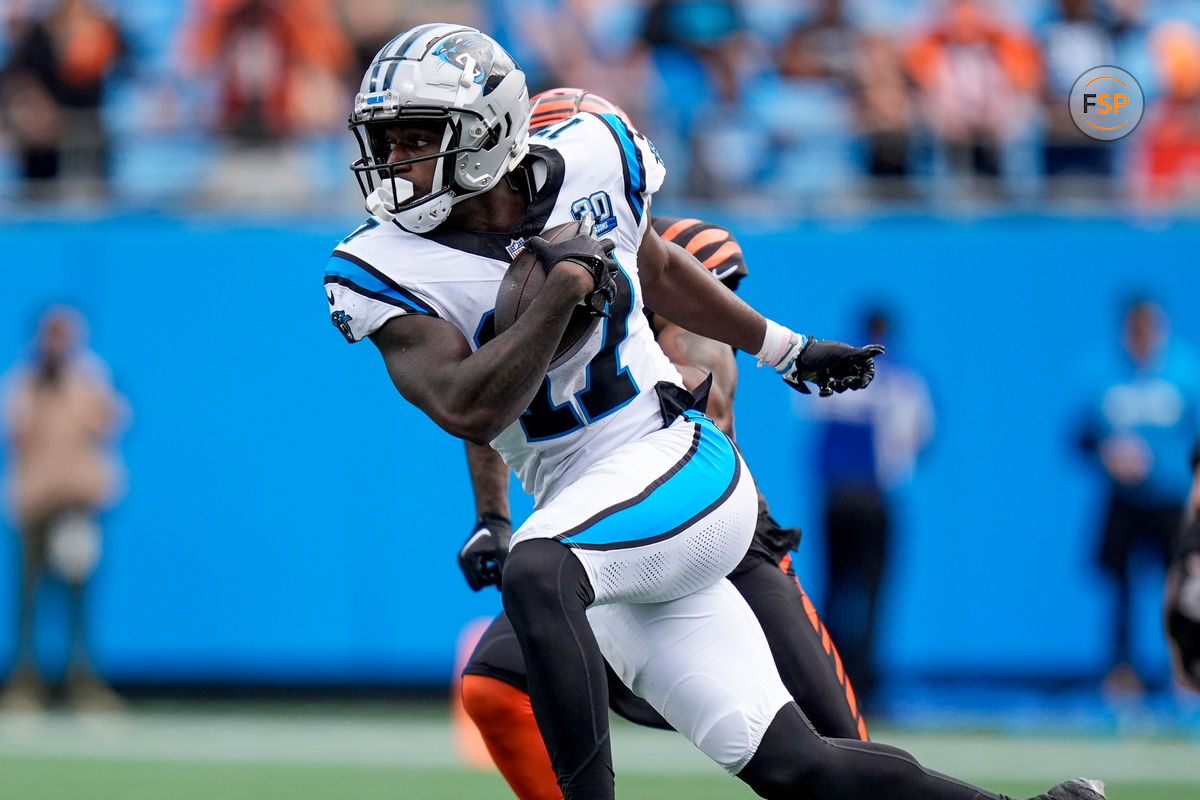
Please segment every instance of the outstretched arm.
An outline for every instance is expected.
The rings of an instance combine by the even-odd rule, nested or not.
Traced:
[[[767,327],[766,319],[758,312],[725,286],[684,249],[663,239],[649,226],[639,249],[638,264],[645,304],[660,316],[698,335],[717,340],[749,353],[757,353],[762,344]]]
[[[775,369],[789,385],[803,393],[810,393],[807,382],[815,384],[823,396],[842,391],[866,388],[874,377],[874,357],[883,353],[883,346],[855,347],[838,342],[816,339],[797,333],[762,316],[716,279],[688,251],[663,240],[651,226],[644,235],[638,254],[639,275],[646,305],[667,319],[695,333],[718,340],[755,355],[760,366],[765,364]]]

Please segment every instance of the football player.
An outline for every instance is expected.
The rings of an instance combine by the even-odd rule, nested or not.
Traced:
[[[834,644],[792,569],[790,553],[799,543],[800,531],[778,526],[760,493],[758,522],[749,552],[729,577],[761,623],[784,683],[818,733],[826,737],[868,739],[866,725]],[[464,668],[461,686],[463,707],[476,724],[498,768],[520,800],[557,800],[562,797],[531,711],[520,650],[506,616],[502,612],[485,631]],[[459,563],[472,589],[499,583],[500,568],[511,531],[507,491],[508,469],[491,449],[467,443],[469,461],[479,520],[459,555]],[[691,391],[712,377],[706,413],[725,432],[733,438],[733,402],[738,376],[734,351],[727,345],[694,334],[647,311],[655,336]],[[734,291],[748,272],[741,246],[727,229],[701,220],[652,216],[651,224],[664,240],[691,252],[716,277]],[[531,100],[531,134],[581,111],[614,114],[627,121],[624,111],[604,98],[580,89],[560,88],[540,93]],[[666,728],[663,718],[622,684],[608,668],[610,708],[635,723]]]
[[[681,248],[669,246],[648,224],[649,205],[666,171],[651,143],[614,115],[577,114],[528,138],[529,100],[524,74],[492,38],[460,25],[436,23],[415,27],[385,44],[366,71],[349,120],[362,154],[352,166],[374,215],[336,247],[324,275],[332,322],[349,341],[372,339],[398,391],[449,433],[477,444],[492,444],[535,500],[535,510],[514,534],[504,568],[502,599],[524,658],[532,707],[566,800],[614,799],[605,658],[624,683],[715,761],[766,798],[891,798],[895,800],[994,800],[1000,796],[924,769],[909,755],[878,743],[820,737],[809,725],[778,676],[768,645],[745,602],[726,579],[751,544],[757,511],[754,481],[732,442],[706,417],[652,336],[643,304],[689,330],[754,354],[798,391],[828,393],[868,387],[880,349],[816,340],[760,316]],[[510,328],[495,330],[496,290],[515,252],[531,251],[546,271],[545,284]],[[579,352],[549,369],[562,332],[579,304],[604,314]],[[1097,782],[1078,779],[1058,785],[1046,797],[1096,800],[1104,796]],[[539,234],[575,219],[575,235],[550,244]]]
[[[1185,514],[1185,521],[1168,576],[1166,598],[1166,624],[1177,673],[1182,681],[1196,691],[1200,691],[1200,441],[1197,442],[1192,455],[1193,481]]]

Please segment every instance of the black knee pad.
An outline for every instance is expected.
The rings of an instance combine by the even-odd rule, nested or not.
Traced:
[[[524,619],[541,608],[561,608],[564,601],[572,605],[581,603],[585,607],[594,600],[594,592],[583,566],[566,545],[554,539],[532,539],[520,543],[513,548],[505,561],[502,578],[502,597],[505,609],[511,617]]]

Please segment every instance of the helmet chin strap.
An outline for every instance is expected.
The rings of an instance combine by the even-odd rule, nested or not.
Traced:
[[[367,210],[374,216],[385,222],[391,221],[397,217],[393,211],[399,204],[411,198],[413,191],[413,186],[411,182],[400,178],[394,178],[391,180],[383,183],[366,197],[365,204]],[[397,191],[393,192],[393,184]]]
[[[395,221],[406,230],[417,234],[428,232],[444,222],[456,200],[456,193],[449,191],[409,209],[398,211],[398,206],[412,198],[415,192],[413,184],[407,180],[393,175],[391,179],[383,182],[366,197],[365,205],[369,213],[385,222]],[[442,185],[445,165],[442,159],[437,160],[432,183],[436,187]],[[442,149],[446,148],[452,134],[449,124],[443,136]]]
[[[396,197],[392,190],[390,181],[372,191],[366,198],[365,205],[369,213],[385,222],[396,221],[405,229],[414,233],[425,233],[438,226],[448,217],[454,201],[454,192],[448,192],[412,208],[400,211],[396,207],[413,195],[411,182],[397,178],[394,182],[399,192],[403,193],[404,197]]]
[[[404,229],[414,233],[425,233],[440,225],[449,216],[454,200],[454,192],[448,192],[418,206],[396,214],[395,219]]]

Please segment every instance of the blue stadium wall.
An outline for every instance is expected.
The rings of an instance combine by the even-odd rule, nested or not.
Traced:
[[[108,360],[134,415],[120,448],[130,474],[127,495],[105,518],[105,548],[91,598],[96,661],[118,683],[161,683],[430,685],[448,682],[463,625],[500,609],[496,592],[470,593],[453,558],[474,517],[460,446],[396,395],[371,344],[348,346],[330,324],[320,279],[326,255],[356,220],[275,222],[131,216],[65,223],[34,219],[0,222],[8,310],[0,322],[0,358],[7,364],[20,353],[39,308],[59,299],[79,304],[91,319],[93,347]],[[1084,359],[1111,351],[1120,302],[1132,289],[1157,293],[1173,317],[1175,334],[1200,342],[1199,225],[1009,218],[968,222],[916,218],[774,228],[735,218],[753,270],[743,294],[768,315],[820,336],[857,339],[855,318],[866,301],[887,300],[901,326],[892,352],[926,372],[938,407],[938,437],[900,498],[901,522],[886,600],[884,651],[892,676],[995,675],[1059,678],[1097,673],[1106,655],[1109,599],[1092,566],[1092,537],[1099,515],[1097,478],[1071,448]],[[742,355],[743,382],[737,406],[741,446],[780,519],[807,529],[798,562],[802,578],[819,597],[822,536],[811,489],[810,428],[797,411],[801,399]],[[62,596],[50,590],[39,623],[41,656],[50,666],[62,662]],[[0,620],[14,619],[16,537],[0,538]],[[1150,586],[1140,644],[1143,659],[1163,663]],[[0,667],[12,658],[12,629],[0,628]],[[526,512],[530,503],[514,494],[515,509]]]

